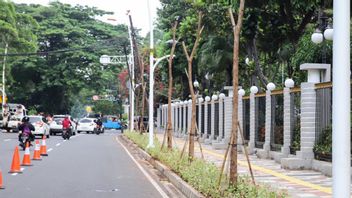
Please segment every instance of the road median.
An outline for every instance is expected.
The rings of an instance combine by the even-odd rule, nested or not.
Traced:
[[[138,151],[138,154],[144,158],[147,161],[165,177],[180,191],[187,197],[190,198],[199,198],[206,197],[196,190],[181,178],[169,168],[154,158],[136,144],[126,136],[122,135],[120,138],[122,143],[129,148],[133,148],[133,149]]]
[[[275,190],[266,185],[253,185],[248,177],[239,176],[236,188],[229,185],[227,175],[222,176],[223,178],[220,187],[218,181],[220,174],[220,169],[214,164],[201,159],[195,158],[190,161],[186,153],[181,158],[181,152],[177,149],[161,149],[161,143],[155,138],[155,148],[147,148],[148,142],[148,135],[129,131],[120,136],[124,144],[130,148],[138,151],[138,154],[151,164],[187,197],[210,197],[214,198],[231,197],[287,197],[287,193]]]

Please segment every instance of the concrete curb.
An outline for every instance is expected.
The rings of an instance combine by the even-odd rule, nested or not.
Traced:
[[[187,197],[190,198],[206,198],[201,193],[196,190],[186,182],[183,180],[175,173],[167,167],[160,162],[156,160],[152,157],[145,151],[139,147],[132,141],[123,135],[119,136],[128,147],[132,147],[136,148],[141,156],[153,166],[164,176],[179,190]]]

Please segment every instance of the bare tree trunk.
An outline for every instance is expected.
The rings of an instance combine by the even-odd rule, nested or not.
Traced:
[[[172,136],[173,132],[171,115],[172,113],[171,104],[172,96],[173,82],[173,78],[172,74],[173,70],[172,71],[173,58],[177,42],[176,39],[176,30],[178,23],[178,21],[175,21],[175,23],[172,29],[173,37],[173,41],[170,56],[168,60],[169,78],[168,98],[168,119],[169,117],[167,124],[167,143],[168,149],[172,149]]]
[[[236,25],[233,14],[231,8],[229,8],[229,13],[233,29],[234,42],[233,65],[233,90],[234,92],[233,97],[233,101],[232,124],[232,142],[230,142],[231,146],[231,151],[230,172],[230,184],[235,185],[237,184],[237,179],[238,175],[237,168],[237,144],[238,132],[237,134],[238,126],[238,96],[237,92],[238,88],[238,76],[239,54],[239,49],[240,33],[242,25],[243,20],[244,8],[245,0],[241,0],[240,3],[239,12],[237,21],[237,25]]]
[[[198,21],[198,25],[196,39],[191,54],[189,55],[187,48],[184,42],[182,42],[184,52],[187,58],[188,66],[188,82],[192,100],[192,108],[191,125],[189,133],[189,157],[191,161],[194,157],[194,139],[195,135],[196,117],[196,101],[197,99],[194,91],[192,79],[192,64],[194,56],[195,56],[196,50],[198,46],[201,34],[204,28],[205,27],[201,25],[202,21],[202,16],[203,16],[201,12],[199,12]]]
[[[259,59],[259,55],[257,49],[256,42],[256,38],[254,37],[252,41],[252,48],[253,56],[255,64],[256,69],[256,73],[264,88],[268,84],[268,80],[266,76],[263,73],[263,71],[260,64]]]

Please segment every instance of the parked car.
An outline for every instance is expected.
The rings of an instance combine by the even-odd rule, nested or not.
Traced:
[[[45,118],[42,116],[28,116],[29,120],[30,123],[35,127],[35,131],[33,133],[32,131],[33,135],[35,135],[43,137],[45,134],[48,139],[50,137],[49,134],[50,127],[49,126],[46,122],[47,122]]]
[[[90,133],[95,133],[97,129],[96,119],[94,118],[82,118],[78,123],[77,129],[77,133],[85,132]],[[102,127],[102,132],[104,132],[104,124]]]
[[[52,122],[50,124],[50,135],[55,135],[59,133],[62,133],[63,131],[62,121],[63,121],[65,117],[68,117],[70,120],[72,125],[71,127],[71,131],[73,135],[76,135],[77,128],[77,124],[75,120],[69,115],[54,115],[53,118]]]

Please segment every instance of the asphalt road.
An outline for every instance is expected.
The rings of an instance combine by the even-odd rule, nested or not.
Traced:
[[[9,174],[13,152],[16,145],[18,145],[17,134],[9,133],[0,133],[0,165],[3,175],[5,190],[0,190],[0,197],[3,198],[63,198],[77,198],[103,198],[116,197],[143,198],[174,197],[169,192],[165,193],[165,186],[169,189],[170,184],[165,185],[156,175],[154,171],[146,164],[141,164],[138,160],[133,160],[116,137],[120,133],[117,131],[107,131],[102,135],[88,134],[80,134],[75,136],[66,142],[59,136],[51,136],[47,141],[48,157],[43,157],[43,161],[32,161],[33,166],[29,167],[24,167],[23,174]],[[20,150],[21,162],[24,152]],[[31,155],[32,157],[34,148],[31,146]]]

